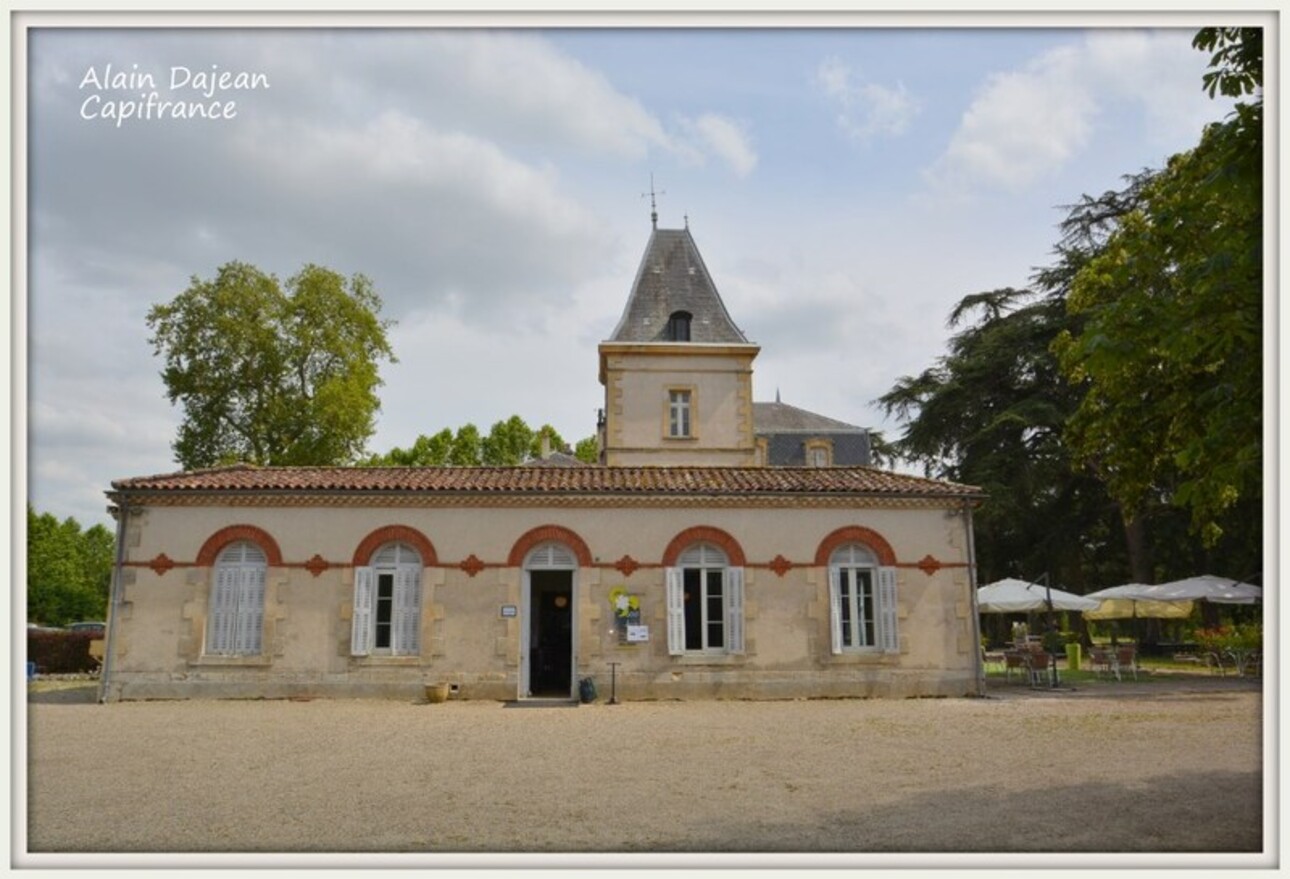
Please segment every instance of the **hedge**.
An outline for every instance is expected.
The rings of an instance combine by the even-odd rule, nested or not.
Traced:
[[[99,637],[98,633],[85,631],[80,632],[66,631],[29,630],[27,641],[27,660],[34,663],[39,674],[63,674],[96,671],[100,664],[89,655],[89,642]]]

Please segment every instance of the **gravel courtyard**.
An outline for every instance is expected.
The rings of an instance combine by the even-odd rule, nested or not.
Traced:
[[[1263,850],[1262,694],[1254,681],[1194,678],[1192,682],[1106,685],[1053,693],[1001,686],[988,699],[594,704],[576,707],[520,707],[489,703],[417,704],[375,701],[272,701],[61,704],[54,698],[27,705],[28,852],[430,852],[434,853],[955,852],[1259,852]]]

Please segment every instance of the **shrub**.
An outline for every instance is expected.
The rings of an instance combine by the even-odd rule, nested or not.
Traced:
[[[1260,648],[1262,637],[1262,627],[1258,623],[1248,625],[1221,626],[1213,628],[1195,630],[1193,638],[1204,651],[1221,654],[1233,650],[1251,650]]]
[[[54,674],[80,673],[98,670],[99,664],[89,655],[89,643],[99,636],[94,632],[82,632],[39,630],[28,630],[27,659],[35,664],[40,674]]]

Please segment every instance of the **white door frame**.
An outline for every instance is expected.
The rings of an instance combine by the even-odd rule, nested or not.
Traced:
[[[570,575],[570,667],[569,698],[576,698],[579,616],[579,569],[573,549],[558,541],[551,541],[535,548],[526,555],[522,573],[520,612],[520,655],[517,698],[522,699],[534,698],[529,695],[531,669],[530,664],[532,595],[531,571],[567,571]],[[550,543],[555,543],[566,550],[575,561],[568,565],[532,564],[533,556]]]

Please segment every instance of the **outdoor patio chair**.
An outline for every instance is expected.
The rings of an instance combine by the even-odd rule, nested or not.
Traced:
[[[1005,679],[1010,681],[1012,672],[1015,668],[1024,674],[1028,673],[1029,668],[1027,654],[1019,651],[1013,651],[1004,653]]]
[[[1108,679],[1113,675],[1119,680],[1120,678],[1115,651],[1101,648],[1091,648],[1090,653],[1090,661],[1094,671],[1100,675],[1105,674]]]
[[[983,667],[987,672],[993,668],[1007,671],[1004,652],[988,651],[982,648],[982,659]]]
[[[1126,670],[1132,672],[1135,682],[1137,678],[1139,665],[1136,660],[1136,647],[1118,647],[1115,652],[1115,662],[1117,679],[1121,679],[1121,672]]]
[[[1024,654],[1030,685],[1035,686],[1046,683],[1046,677],[1050,671],[1051,655],[1045,652],[1031,650]]]

